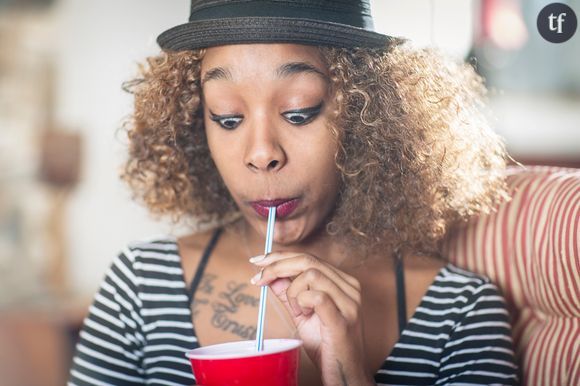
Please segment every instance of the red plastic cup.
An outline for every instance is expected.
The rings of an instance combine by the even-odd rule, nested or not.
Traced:
[[[197,348],[186,353],[191,363],[194,376],[198,385],[209,386],[297,386],[299,360],[302,341],[294,339],[264,339],[264,351],[256,351],[256,340],[234,342],[219,344]]]

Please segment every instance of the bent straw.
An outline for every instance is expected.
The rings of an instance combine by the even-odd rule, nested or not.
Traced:
[[[259,307],[259,311],[257,327],[256,338],[256,351],[263,351],[263,337],[264,323],[266,303],[267,293],[268,286],[265,285],[261,287]],[[265,246],[265,255],[271,252],[272,248],[274,228],[276,216],[276,207],[269,207],[268,219]]]

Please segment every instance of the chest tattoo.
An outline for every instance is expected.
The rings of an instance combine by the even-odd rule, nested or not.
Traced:
[[[234,281],[228,281],[225,289],[219,292],[216,291],[215,280],[218,276],[208,273],[201,279],[197,294],[207,295],[200,297],[196,296],[195,301],[192,306],[192,314],[196,317],[202,312],[211,312],[212,314],[210,321],[212,326],[226,332],[231,333],[244,339],[250,340],[255,338],[256,330],[255,324],[245,324],[235,320],[241,309],[246,307],[257,308],[259,304],[259,298],[251,294],[247,293],[248,284]],[[211,304],[211,310],[201,311],[199,306]]]

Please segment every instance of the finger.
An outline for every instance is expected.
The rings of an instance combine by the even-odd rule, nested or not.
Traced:
[[[262,265],[265,261],[267,265],[269,262],[277,261],[283,259],[295,257],[305,253],[288,252],[284,251],[278,252],[271,252],[267,254],[258,255],[250,258],[248,262],[258,265]]]
[[[286,294],[287,288],[291,285],[291,280],[286,278],[280,278],[282,279],[277,279],[270,283],[269,288],[273,294],[282,304],[288,314],[290,315],[295,327],[297,326],[296,319],[292,317],[295,313],[292,307],[289,303]]]
[[[303,254],[293,258],[279,259],[263,267],[262,271],[252,279],[252,283],[256,285],[268,285],[269,282],[278,278],[292,278],[297,276],[310,269],[315,269],[320,271],[325,274],[328,278],[334,282],[347,294],[359,304],[361,300],[360,289],[354,287],[339,274],[335,270],[330,268],[327,264],[321,262],[311,255]]]
[[[327,263],[310,254],[306,253],[284,252],[273,252],[266,255],[255,256],[249,260],[258,267],[264,267],[276,262],[287,259],[300,258],[305,259],[305,262],[311,266],[316,266],[317,264],[324,265],[329,270],[333,272],[344,280],[356,291],[360,292],[361,288],[359,281],[355,278],[343,272],[330,264]]]
[[[298,305],[307,313],[311,310],[318,315],[322,324],[327,327],[345,329],[346,321],[337,306],[329,295],[324,292],[312,290],[304,291],[299,294],[297,298]]]
[[[280,300],[284,305],[287,310],[292,316],[296,317],[303,313],[302,311],[296,302],[295,298],[288,297],[288,290],[294,281],[284,278],[281,279],[277,279],[270,283],[269,287]]]
[[[279,299],[290,315],[295,315],[294,311],[288,300],[287,294],[287,290],[292,282],[291,280],[284,278],[278,279],[270,283],[269,287],[276,297]]]
[[[358,316],[358,303],[345,292],[333,281],[320,271],[312,268],[297,276],[292,282],[286,290],[286,296],[291,307],[295,311],[294,316],[299,316],[301,312],[297,299],[300,293],[312,290],[322,292],[328,295],[336,305],[343,316],[349,321],[354,321]]]

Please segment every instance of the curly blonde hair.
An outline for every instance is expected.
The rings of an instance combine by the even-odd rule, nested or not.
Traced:
[[[395,251],[411,251],[422,254],[437,254],[443,237],[451,226],[480,212],[487,212],[508,196],[504,176],[507,156],[503,142],[489,127],[484,110],[485,87],[482,80],[469,64],[459,64],[432,48],[416,49],[402,40],[394,40],[384,49],[354,49],[319,47],[320,54],[327,66],[336,105],[329,129],[338,138],[340,146],[335,156],[336,165],[342,176],[337,207],[327,222],[327,232],[358,246],[389,248]],[[130,151],[123,175],[135,194],[155,214],[172,216],[176,221],[185,216],[203,222],[212,221],[227,222],[238,210],[210,156],[204,130],[200,94],[200,66],[205,49],[163,54],[146,59],[148,64],[141,66],[140,77],[126,84],[126,89],[135,95],[135,111],[128,125]]]

